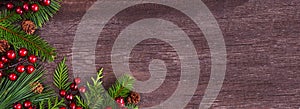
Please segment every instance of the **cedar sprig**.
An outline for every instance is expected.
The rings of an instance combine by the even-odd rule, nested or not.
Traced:
[[[64,104],[64,99],[59,100],[58,97],[53,98],[49,99],[46,101],[43,101],[39,103],[39,108],[37,109],[57,109],[61,106],[66,106],[66,104]],[[44,103],[46,102],[46,104]]]
[[[102,85],[102,81],[101,80],[103,77],[102,72],[103,74],[103,68],[98,71],[97,76],[96,78],[92,77],[91,76],[92,84],[88,82],[87,81],[87,85],[88,91],[84,93],[84,97],[86,101],[84,107],[88,106],[88,109],[100,109],[102,107],[103,103],[103,94],[105,90]]]

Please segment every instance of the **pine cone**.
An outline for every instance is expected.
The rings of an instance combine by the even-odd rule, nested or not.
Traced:
[[[42,93],[44,89],[43,85],[39,82],[35,82],[31,84],[32,89],[31,90],[35,93],[41,94]]]
[[[127,98],[127,102],[130,104],[138,104],[140,101],[140,95],[139,94],[135,92],[131,92],[129,96]]]
[[[4,40],[0,40],[0,53],[3,53],[7,51],[10,47],[9,43],[7,42],[9,41]]]
[[[33,34],[34,33],[36,29],[36,26],[32,21],[28,20],[24,20],[26,21],[23,21],[21,26],[22,26],[23,31],[24,31],[28,34]]]

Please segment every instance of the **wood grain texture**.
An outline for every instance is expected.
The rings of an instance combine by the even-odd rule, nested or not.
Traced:
[[[212,108],[300,108],[300,72],[300,10],[300,0],[203,0],[216,18],[224,35],[227,51],[227,66],[226,77],[221,91],[213,105]],[[142,98],[141,107],[148,107],[159,104],[168,98],[176,88],[180,75],[180,69],[177,55],[173,48],[168,44],[158,40],[145,40],[137,45],[133,50],[130,61],[130,66],[135,78],[139,80],[146,80],[150,77],[148,68],[149,62],[153,59],[161,59],[166,60],[168,67],[167,77],[162,86],[152,93],[142,94]],[[57,49],[58,54],[56,62],[67,56],[71,76],[81,72],[71,71],[72,52],[71,49],[77,27],[82,17],[86,11],[96,0],[64,0],[62,10],[48,23],[41,29],[38,32],[41,36]],[[198,107],[208,83],[210,75],[210,52],[203,34],[191,37],[196,43],[196,48],[199,52],[198,53],[201,66],[201,72],[197,90],[186,108],[191,109]],[[104,86],[107,87],[113,83],[115,79],[110,63],[110,51],[108,46],[112,45],[112,37],[103,37],[98,42],[96,53],[96,66],[105,68]],[[46,65],[49,72],[46,75],[47,83],[51,83],[52,73],[56,63],[50,63]],[[162,13],[168,9],[158,9],[157,13],[169,18],[180,19],[184,19],[167,13]],[[124,19],[133,19],[142,15],[136,13],[136,16],[127,17]],[[190,28],[190,34],[195,34],[196,28]],[[111,29],[118,29],[120,26],[111,25]],[[187,21],[181,25],[190,25]]]

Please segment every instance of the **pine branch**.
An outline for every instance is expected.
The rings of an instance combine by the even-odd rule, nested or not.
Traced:
[[[0,17],[0,39],[4,39],[8,41],[9,43],[13,45],[15,49],[18,49],[22,47],[29,49],[32,54],[35,54],[42,58],[42,60],[48,59],[49,61],[53,61],[56,54],[53,47],[51,47],[48,43],[38,36],[36,35],[29,35],[23,31],[19,25],[14,25],[14,22],[21,20],[21,16],[14,13],[11,13],[7,11],[2,11]]]
[[[69,75],[68,77],[68,68],[65,63],[66,59],[64,58],[58,65],[53,75],[53,80],[54,80],[53,84],[59,89],[68,90],[69,88],[68,86],[72,83],[68,82]]]
[[[49,21],[50,18],[53,17],[54,14],[59,10],[61,6],[59,2],[61,2],[61,0],[52,0],[50,6],[42,6],[39,4],[38,3],[40,10],[36,12],[26,13],[22,16],[24,20],[25,19],[28,19],[34,22],[38,27],[42,27],[42,26],[45,22]]]
[[[53,94],[52,92],[47,89],[40,95],[38,95],[31,90],[31,83],[38,81],[42,76],[45,71],[42,66],[38,66],[35,71],[31,74],[29,75],[25,73],[20,74],[17,80],[15,81],[11,81],[7,78],[2,78],[0,85],[0,107],[6,109],[11,108],[12,104],[16,102],[22,101],[26,99],[28,99],[32,100],[33,104],[36,104],[41,101],[48,99],[50,99]]]
[[[111,97],[115,99],[116,98],[121,96],[122,97],[127,97],[130,92],[131,89],[132,91],[134,81],[133,77],[132,77],[128,75],[123,75],[125,76],[120,77],[114,85],[108,89],[108,92]]]

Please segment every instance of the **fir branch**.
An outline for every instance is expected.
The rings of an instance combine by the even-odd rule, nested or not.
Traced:
[[[131,89],[132,91],[134,81],[133,77],[132,77],[128,75],[123,75],[125,76],[120,77],[114,85],[108,89],[108,92],[111,97],[115,99],[117,97],[127,97],[129,95],[130,91]]]
[[[53,84],[59,89],[67,90],[70,88],[68,87],[71,83],[72,82],[68,82],[68,77],[69,79],[68,72],[68,68],[65,63],[66,59],[64,58],[58,65],[53,75],[53,80],[54,80]]]

